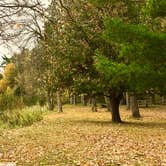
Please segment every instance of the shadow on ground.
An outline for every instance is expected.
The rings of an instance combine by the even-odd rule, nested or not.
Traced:
[[[121,123],[115,124],[117,123],[111,123],[111,121],[107,120],[108,121],[96,120],[88,119],[86,120],[75,120],[72,122],[77,123],[81,123],[82,125],[86,124],[85,125],[89,124],[90,125],[108,126],[115,125],[119,126],[134,127],[138,127],[143,128],[141,127],[152,128],[161,128],[166,130],[166,121],[164,122],[165,121],[161,122],[143,122],[142,120],[132,121],[134,122],[124,121]]]

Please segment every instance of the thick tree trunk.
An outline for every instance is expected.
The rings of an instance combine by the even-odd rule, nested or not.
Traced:
[[[91,100],[92,104],[91,102],[92,106],[92,112],[97,112],[97,106],[95,97],[92,97]]]
[[[122,94],[118,94],[118,96],[116,93],[112,93],[111,97],[110,98],[111,108],[112,112],[111,110],[112,116],[112,122],[115,123],[121,123],[122,122],[120,116],[119,108],[121,97],[122,99]]]
[[[126,92],[126,107],[127,105],[126,109],[129,110],[130,108],[130,99],[129,92]]]
[[[130,95],[131,106],[132,116],[134,118],[140,118],[140,114],[138,104],[136,97],[136,96],[134,93]]]
[[[107,106],[107,111],[110,112],[111,112],[111,105],[110,101],[108,97],[104,96],[105,102]]]
[[[48,108],[50,111],[54,110],[54,105],[53,92],[49,91],[48,90],[47,94]]]
[[[59,113],[63,112],[61,99],[61,95],[60,90],[57,90],[56,95],[57,93],[57,105],[58,111]]]

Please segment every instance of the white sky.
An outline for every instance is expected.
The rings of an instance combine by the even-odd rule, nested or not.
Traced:
[[[9,46],[8,46],[4,44],[0,44],[0,63],[2,60],[1,56],[2,57],[4,55],[6,55],[8,57],[12,56],[12,54],[19,51],[18,47],[14,44],[8,43]],[[52,1],[50,0],[41,0],[42,4],[45,4],[47,8],[48,4]]]

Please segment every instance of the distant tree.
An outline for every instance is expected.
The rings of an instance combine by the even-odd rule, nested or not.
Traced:
[[[8,86],[12,88],[13,88],[16,82],[15,80],[16,74],[16,69],[14,64],[12,63],[8,63],[10,64],[7,64],[4,70],[4,80],[6,80]]]

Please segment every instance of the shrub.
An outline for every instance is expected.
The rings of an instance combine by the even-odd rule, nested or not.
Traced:
[[[31,108],[27,109],[18,110],[18,109],[13,110],[9,110],[1,112],[0,117],[0,121],[2,121],[2,122],[7,124],[10,127],[14,127],[21,126],[21,127],[30,125],[34,123],[35,122],[39,121],[43,119],[42,112],[40,110],[34,109],[30,109]]]
[[[46,103],[46,98],[43,94],[43,96],[39,96],[39,101],[38,101],[40,106],[43,107]]]
[[[25,106],[31,106],[36,105],[38,100],[38,96],[34,95],[24,95],[23,98],[23,102]]]

